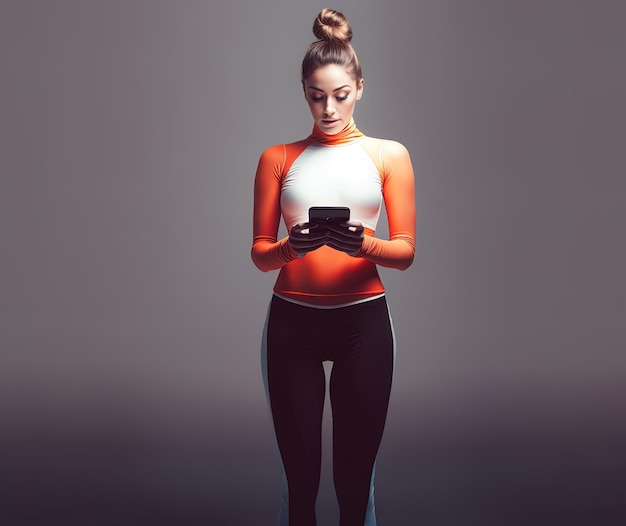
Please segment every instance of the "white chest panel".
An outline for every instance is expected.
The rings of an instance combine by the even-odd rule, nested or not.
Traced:
[[[313,143],[306,148],[294,162],[284,178],[281,189],[281,208],[285,223],[288,230],[295,224],[308,221],[308,209],[312,206],[348,206],[351,211],[351,220],[361,222],[364,227],[375,230],[379,215],[382,201],[382,188],[381,177],[374,163],[362,146],[357,142],[338,146],[329,146]]]

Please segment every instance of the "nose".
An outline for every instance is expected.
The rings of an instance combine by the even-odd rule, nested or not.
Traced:
[[[328,97],[325,104],[324,113],[326,117],[331,117],[334,113],[334,106],[330,97]]]

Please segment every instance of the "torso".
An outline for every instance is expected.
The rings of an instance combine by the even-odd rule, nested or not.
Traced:
[[[308,221],[308,209],[312,206],[346,206],[350,208],[351,220],[361,222],[369,235],[374,235],[381,208],[383,180],[377,160],[382,140],[362,136],[343,145],[321,144],[313,140],[307,140],[285,145],[285,160],[280,183],[281,192],[280,199],[281,212],[288,231],[293,225]],[[362,258],[355,258],[324,245],[300,259],[293,261],[281,269],[273,291],[284,297],[317,305],[331,305],[349,303],[381,295],[385,291],[375,264]]]

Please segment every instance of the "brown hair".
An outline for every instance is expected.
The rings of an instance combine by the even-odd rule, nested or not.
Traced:
[[[326,8],[319,13],[313,25],[313,33],[318,39],[309,46],[303,59],[301,80],[303,84],[306,78],[319,68],[331,64],[344,66],[349,75],[358,83],[362,78],[362,73],[360,63],[356,53],[350,43],[352,36],[352,30],[346,18],[342,13],[335,10]]]

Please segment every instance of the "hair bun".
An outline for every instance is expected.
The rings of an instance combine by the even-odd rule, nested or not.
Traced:
[[[326,41],[336,40],[337,41],[350,42],[352,38],[352,31],[347,19],[342,13],[335,10],[326,8],[321,11],[314,22],[313,29],[313,33],[319,40]]]

